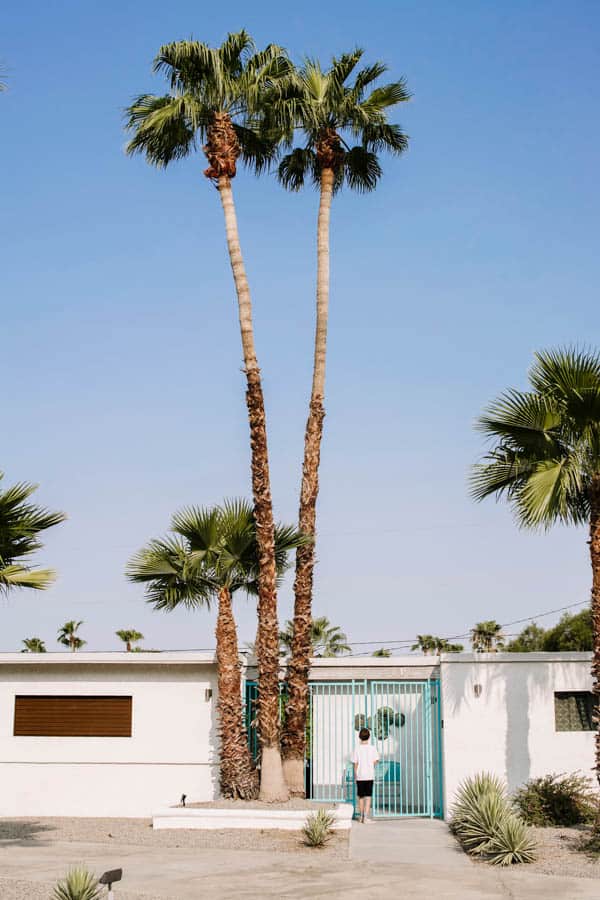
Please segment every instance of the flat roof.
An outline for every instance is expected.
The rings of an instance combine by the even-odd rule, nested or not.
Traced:
[[[384,657],[362,656],[317,657],[311,659],[311,668],[334,670],[350,666],[378,670],[404,668],[466,663],[530,663],[591,662],[592,652],[568,652],[492,653],[454,653],[438,655],[411,655]],[[42,653],[20,652],[0,652],[0,665],[152,665],[216,665],[215,651],[176,650],[151,652],[103,651],[59,651]],[[249,668],[256,668],[255,658],[243,654]],[[285,671],[285,660],[281,661],[281,667]]]
[[[488,663],[530,663],[534,662],[549,663],[574,662],[588,662],[592,660],[593,652],[560,651],[556,652],[527,652],[523,653],[503,652],[481,653],[454,653],[442,654],[441,658],[442,664],[455,663],[471,663],[475,662]]]
[[[101,665],[211,665],[216,663],[216,657],[214,651],[167,651],[153,652],[101,651],[97,652],[85,651],[58,651],[45,653],[17,652],[8,652],[0,653],[0,665],[88,665],[92,664]]]

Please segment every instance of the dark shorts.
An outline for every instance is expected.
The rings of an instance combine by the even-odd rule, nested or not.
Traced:
[[[357,780],[356,784],[357,788],[357,794],[359,798],[364,797],[372,797],[373,791],[373,780]]]

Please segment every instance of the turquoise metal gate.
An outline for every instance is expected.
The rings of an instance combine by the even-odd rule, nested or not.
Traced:
[[[361,726],[371,729],[372,741],[379,751],[373,798],[374,817],[443,817],[442,788],[441,709],[439,680],[399,681],[354,680],[350,681],[312,682],[309,686],[309,716],[307,725],[306,796],[316,801],[355,802],[355,787],[351,760]],[[258,695],[256,682],[246,682],[246,717],[250,749],[256,758],[257,751],[255,707]],[[285,709],[285,694],[282,694],[282,717]]]
[[[371,729],[372,741],[379,751],[373,798],[373,813],[375,817],[442,816],[441,730],[439,681],[370,681],[357,680],[345,682],[316,682],[310,684],[310,709],[307,759],[309,796],[315,800],[355,802],[352,754],[358,740],[358,731],[363,725]]]

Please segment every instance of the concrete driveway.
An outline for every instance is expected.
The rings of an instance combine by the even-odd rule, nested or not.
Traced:
[[[320,898],[382,898],[464,900],[532,900],[537,897],[546,900],[599,900],[600,883],[594,879],[554,877],[528,872],[526,867],[514,867],[507,871],[471,862],[459,849],[442,822],[415,819],[353,826],[350,843],[350,859],[320,857],[318,849],[309,858],[293,853],[238,850],[159,848],[117,844],[46,842],[41,845],[30,839],[4,843],[0,852],[0,896],[5,900],[42,900],[50,895],[49,887],[74,863],[83,861],[95,871],[123,865],[124,877],[121,890],[115,891],[115,900],[197,900],[201,897],[224,898],[280,898],[286,900],[314,900]],[[29,889],[16,883],[26,879],[33,886]]]

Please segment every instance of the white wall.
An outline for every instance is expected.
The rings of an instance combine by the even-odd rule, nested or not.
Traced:
[[[505,780],[511,792],[530,778],[552,773],[580,771],[591,780],[594,757],[594,732],[555,732],[554,691],[591,690],[590,654],[504,654],[468,655],[452,658],[444,657],[441,666],[445,807],[447,816],[456,790],[462,779],[482,771],[492,772]],[[481,695],[476,698],[473,687],[476,683],[482,685]]]
[[[215,724],[216,671],[213,665],[130,665],[0,665],[0,816],[150,816],[155,808],[178,802],[182,792],[191,800],[211,800],[216,794],[218,771],[216,763],[218,743]],[[133,701],[132,737],[17,737],[13,735],[14,697],[18,694],[132,695]],[[205,688],[213,688],[213,699],[205,700]]]

